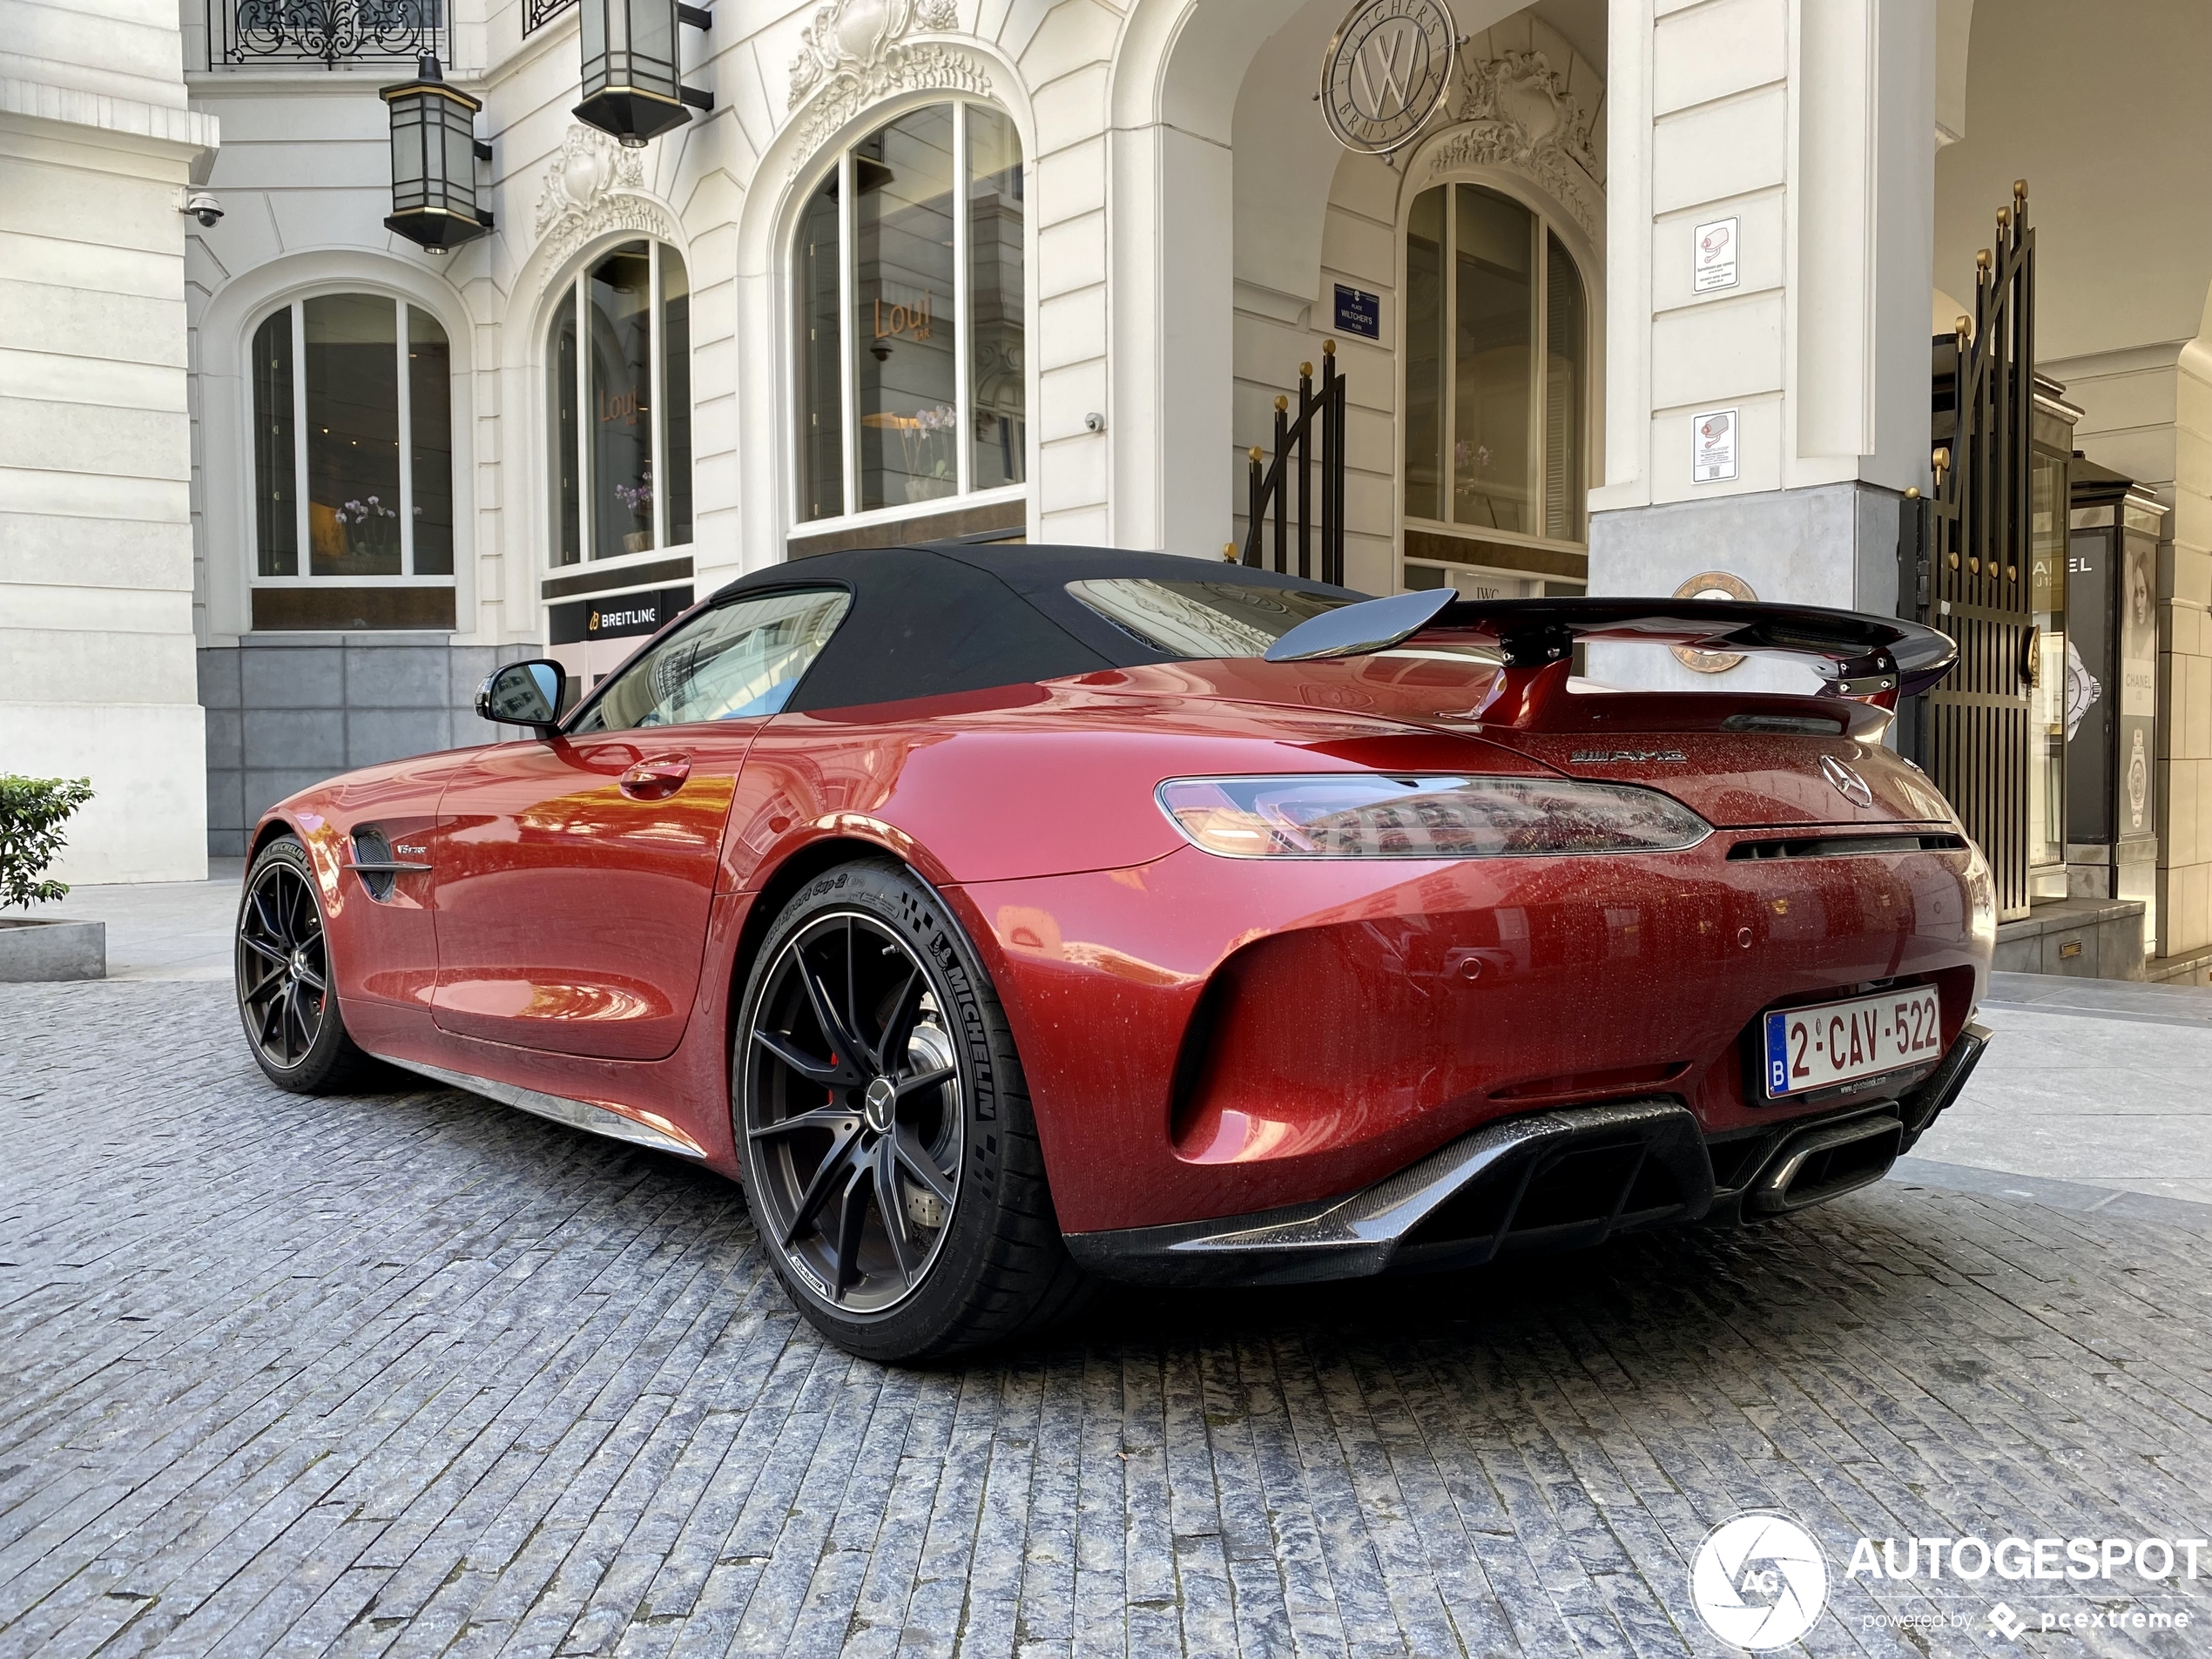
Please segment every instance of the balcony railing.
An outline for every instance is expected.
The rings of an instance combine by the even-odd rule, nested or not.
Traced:
[[[526,36],[549,22],[576,3],[577,0],[525,0],[523,30]]]
[[[334,70],[355,64],[383,66],[395,62],[411,62],[426,51],[446,56],[444,0],[210,0],[211,65],[219,68],[314,64]]]

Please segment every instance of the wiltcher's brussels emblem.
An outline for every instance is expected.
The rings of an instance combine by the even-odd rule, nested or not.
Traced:
[[[1411,142],[1446,98],[1452,84],[1457,43],[1454,22],[1441,0],[1365,0],[1346,16],[1325,53],[1320,97],[1325,120],[1344,145],[1364,153],[1388,154]]]

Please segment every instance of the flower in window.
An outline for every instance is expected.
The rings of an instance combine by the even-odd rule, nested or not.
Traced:
[[[653,482],[651,462],[649,456],[643,463],[640,482],[635,486],[617,483],[612,489],[618,502],[629,511],[640,517],[651,516],[653,502]]]

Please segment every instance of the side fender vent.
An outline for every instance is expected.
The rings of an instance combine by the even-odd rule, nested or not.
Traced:
[[[354,860],[357,866],[389,865],[393,862],[393,853],[388,841],[382,833],[374,828],[356,828],[352,836]],[[364,868],[360,871],[360,880],[371,898],[380,903],[388,901],[395,892],[396,876],[389,868],[378,870]]]

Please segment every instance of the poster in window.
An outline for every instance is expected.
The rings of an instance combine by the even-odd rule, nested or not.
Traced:
[[[2156,699],[2155,541],[2147,536],[2131,532],[2123,534],[2119,598],[2120,624],[2119,792],[2119,831],[2122,838],[2156,833],[2150,792]]]

